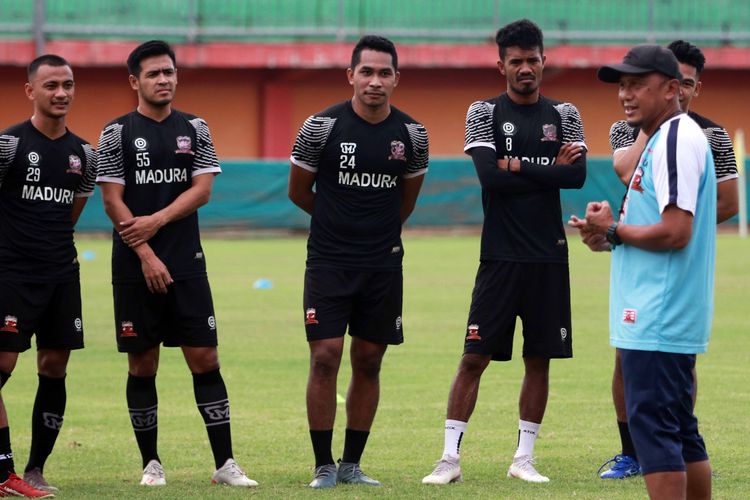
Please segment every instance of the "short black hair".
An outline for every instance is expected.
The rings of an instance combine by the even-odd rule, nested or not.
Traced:
[[[163,55],[168,55],[176,67],[176,58],[173,50],[168,43],[161,40],[152,40],[143,43],[133,50],[128,57],[127,64],[129,74],[138,77],[141,71],[141,64],[142,60],[151,57]]]
[[[47,65],[56,67],[65,66],[72,67],[68,61],[62,57],[54,54],[44,54],[34,59],[27,67],[27,76],[30,83],[41,65]]]
[[[527,19],[522,19],[513,22],[499,29],[496,35],[496,40],[501,60],[505,55],[505,50],[510,47],[519,47],[525,50],[538,48],[543,55],[543,35],[541,29],[534,23]]]
[[[696,71],[698,75],[703,71],[705,64],[705,56],[698,47],[684,40],[676,40],[671,43],[667,47],[675,56],[679,62],[696,68]]]
[[[352,70],[361,62],[361,51],[367,49],[390,54],[392,58],[392,63],[394,70],[398,71],[398,58],[395,46],[391,40],[380,36],[370,35],[366,35],[361,38],[355,46],[352,53],[350,67]]]

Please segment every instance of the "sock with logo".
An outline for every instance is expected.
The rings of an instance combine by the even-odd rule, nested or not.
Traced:
[[[53,378],[38,374],[39,383],[32,414],[32,422],[31,445],[29,459],[25,471],[35,468],[43,469],[46,460],[51,453],[62,426],[66,404],[66,395],[65,376],[58,378]]]
[[[313,449],[315,457],[315,468],[319,467],[323,465],[335,464],[331,450],[332,444],[333,429],[327,430],[309,430]]]
[[[226,461],[233,456],[231,438],[229,402],[225,384],[218,368],[216,370],[199,374],[193,374],[194,391],[196,403],[205,423],[217,470],[223,466]]]
[[[10,473],[14,473],[15,471],[14,467],[13,454],[11,449],[9,427],[0,428],[0,483],[5,482],[8,478]]]
[[[444,447],[443,457],[449,457],[457,460],[460,456],[460,447],[462,439],[467,427],[468,422],[448,419],[445,422]]]
[[[514,456],[516,458],[522,456],[533,456],[534,447],[541,425],[541,424],[523,420],[519,420],[518,447]]]
[[[128,374],[126,394],[130,417],[136,439],[142,458],[144,469],[151,460],[160,461],[157,451],[157,439],[158,423],[157,416],[158,402],[155,381],[156,376],[141,377]]]

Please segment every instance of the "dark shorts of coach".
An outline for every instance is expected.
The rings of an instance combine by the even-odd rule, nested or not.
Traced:
[[[61,283],[39,283],[17,282],[0,278],[0,352],[22,352],[31,348],[31,336],[36,334],[37,349],[49,349],[72,350],[84,348],[80,284],[78,280]]]
[[[479,266],[473,291],[464,346],[464,354],[474,354],[491,355],[493,360],[506,361],[511,359],[516,318],[520,316],[523,326],[523,357],[562,358],[572,358],[572,333],[571,322],[569,273],[567,264],[535,263],[524,263],[500,261],[482,261]]]
[[[145,282],[117,284],[113,287],[114,294],[115,326],[118,352],[142,352],[162,343],[166,347],[214,347],[218,345],[216,323],[210,287],[207,278],[196,278],[182,281],[176,281],[169,286],[166,294],[150,293]]]
[[[402,305],[402,270],[376,271],[365,271],[319,268],[308,268],[305,273],[304,284],[303,309],[307,340],[312,341],[345,336],[348,327],[349,335],[378,344],[403,344]]]
[[[695,355],[648,351],[620,349],[620,353],[629,428],[643,474],[686,470],[686,463],[703,461],[708,459],[704,441],[698,431],[698,423],[693,411],[693,368],[695,364]]]

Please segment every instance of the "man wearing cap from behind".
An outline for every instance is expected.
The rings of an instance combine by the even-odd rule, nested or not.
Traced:
[[[621,63],[601,67],[597,75],[603,82],[619,84],[619,98],[629,125],[639,126],[649,139],[630,182],[616,222],[607,201],[588,203],[584,220],[573,216],[569,224],[579,229],[585,243],[594,251],[612,250],[610,289],[610,342],[620,350],[628,422],[649,495],[653,499],[711,498],[711,468],[692,405],[693,381],[692,371],[697,354],[707,351],[713,308],[716,204],[716,182],[712,155],[706,138],[698,124],[679,109],[679,91],[681,76],[676,58],[668,49],[655,45],[641,45],[632,49]]]

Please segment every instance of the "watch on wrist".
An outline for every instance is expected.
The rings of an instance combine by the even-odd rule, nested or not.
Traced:
[[[615,233],[618,227],[618,223],[614,221],[608,228],[606,234],[606,239],[612,246],[616,246],[622,244],[622,239]]]

